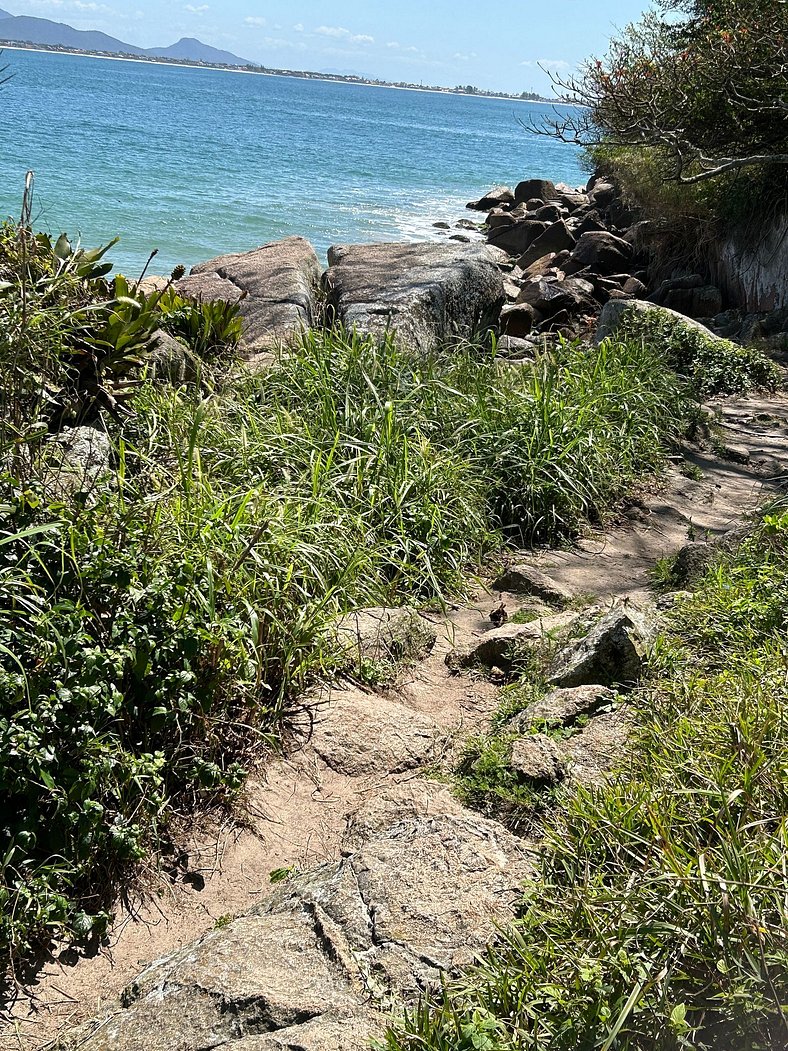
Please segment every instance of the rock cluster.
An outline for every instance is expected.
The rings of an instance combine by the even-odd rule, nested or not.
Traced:
[[[719,336],[746,344],[760,339],[777,351],[788,352],[788,310],[776,310],[766,314],[746,314],[736,309],[726,309],[722,292],[708,277],[697,273],[678,272],[654,282],[650,273],[651,249],[658,232],[656,223],[645,221],[626,207],[616,186],[603,176],[593,176],[585,187],[575,189],[543,179],[527,179],[513,189],[498,187],[467,207],[487,212],[486,231],[488,243],[505,251],[509,257],[504,288],[508,297],[500,318],[500,332],[516,339],[531,339],[534,335],[559,332],[571,336],[578,335],[607,302],[642,300],[693,319],[700,319]]]

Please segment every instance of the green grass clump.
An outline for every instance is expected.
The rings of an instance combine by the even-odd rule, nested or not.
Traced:
[[[682,1048],[771,1051],[788,1044],[788,883],[788,736],[785,633],[788,604],[788,513],[775,508],[736,553],[723,554],[693,597],[671,611],[649,682],[636,699],[640,723],[621,774],[603,787],[577,791],[552,829],[538,878],[526,887],[521,918],[492,945],[475,969],[448,985],[436,1003],[424,1000],[386,1040],[389,1051],[469,1051],[480,1048],[503,1051],[678,1051]]]
[[[618,333],[621,338],[628,340],[642,340],[655,350],[664,354],[669,367],[676,372],[689,378],[693,393],[698,397],[739,394],[756,389],[775,390],[780,383],[780,369],[758,349],[743,347],[730,341],[715,337],[711,338],[680,319],[667,316],[655,307],[654,311],[629,311],[622,319]]]

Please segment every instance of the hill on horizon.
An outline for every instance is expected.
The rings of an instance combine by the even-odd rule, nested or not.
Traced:
[[[165,58],[230,65],[245,66],[252,63],[229,52],[205,44],[194,38],[183,38],[169,47],[145,49],[122,41],[102,32],[78,30],[66,24],[31,16],[15,16],[0,8],[0,40],[76,49],[155,58]]]

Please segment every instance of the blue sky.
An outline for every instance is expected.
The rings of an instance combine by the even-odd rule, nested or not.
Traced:
[[[35,15],[69,23],[79,29],[99,29],[138,46],[166,46],[182,36],[194,36],[254,61],[275,67],[350,72],[381,78],[448,85],[473,83],[481,87],[509,91],[534,90],[544,92],[550,87],[539,63],[565,74],[590,55],[602,53],[614,29],[637,19],[649,5],[649,0],[518,0],[513,4],[486,6],[477,0],[387,0],[384,4],[357,0],[190,0],[0,0],[0,7],[14,14]]]

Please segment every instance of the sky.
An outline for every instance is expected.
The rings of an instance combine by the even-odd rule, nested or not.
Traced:
[[[167,46],[183,36],[190,36],[270,67],[359,74],[382,79],[448,86],[471,84],[488,90],[549,92],[549,78],[540,65],[560,75],[571,72],[584,59],[604,52],[611,33],[637,19],[649,6],[649,0],[524,0],[488,8],[476,0],[330,0],[130,0],[0,0],[0,7],[15,15],[33,15],[67,23],[79,29],[101,30],[139,47]]]

